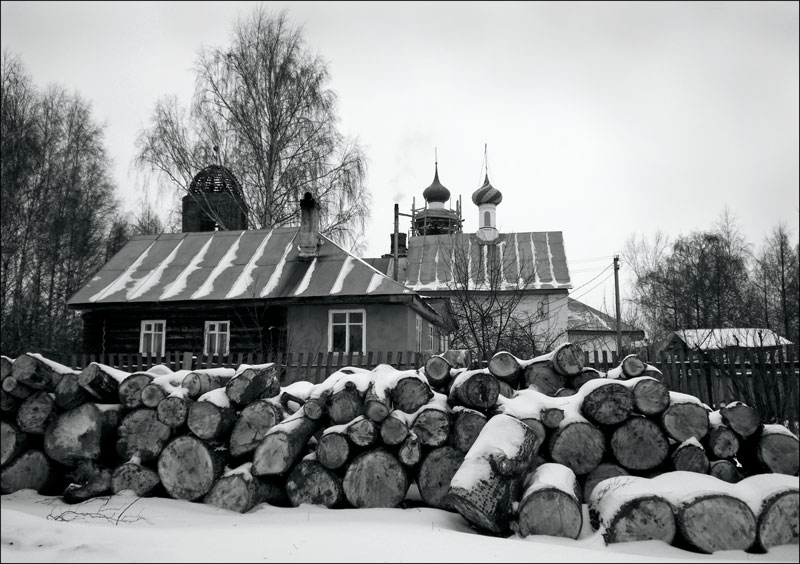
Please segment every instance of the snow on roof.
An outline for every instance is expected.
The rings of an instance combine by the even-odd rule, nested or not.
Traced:
[[[611,316],[571,297],[568,300],[568,329],[571,331],[616,331],[616,320]],[[625,332],[642,332],[643,330],[621,322],[621,329]]]
[[[689,349],[713,350],[731,347],[756,348],[761,347],[770,347],[793,344],[792,342],[780,336],[771,329],[761,328],[724,328],[712,329],[684,329],[673,332],[674,337],[684,342]]]
[[[408,289],[324,237],[314,260],[301,259],[296,241],[297,228],[276,228],[271,230],[191,232],[134,237],[85,285],[68,300],[70,306],[119,303],[160,303],[178,301],[238,300],[251,298],[324,297],[332,295],[393,295],[410,293]]]

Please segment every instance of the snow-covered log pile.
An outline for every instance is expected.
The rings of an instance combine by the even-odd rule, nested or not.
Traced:
[[[797,540],[798,439],[782,425],[763,425],[756,410],[738,401],[714,412],[693,396],[668,391],[657,370],[631,355],[606,374],[583,367],[581,349],[568,343],[545,355],[527,361],[499,352],[485,369],[470,369],[464,354],[434,355],[420,370],[397,370],[385,364],[372,369],[342,367],[318,384],[300,381],[281,388],[278,367],[272,364],[174,372],[162,364],[136,374],[95,363],[78,372],[32,353],[2,360],[2,469],[0,479],[2,494],[29,488],[74,502],[124,490],[212,504],[243,513],[262,503],[291,506],[309,503],[331,507],[402,507],[412,483],[426,506],[458,512],[479,531],[490,534],[549,535],[577,538],[583,524],[582,504],[591,504],[595,529],[603,527],[606,542],[655,538],[703,551],[729,545],[710,534],[692,533],[698,511],[728,511],[738,515],[736,523],[756,533],[748,547],[757,550]],[[743,484],[784,484],[770,475],[787,474],[796,486],[758,504]],[[666,482],[679,484],[674,495],[653,493]],[[682,517],[680,510],[691,498],[697,507]],[[702,502],[709,491],[723,502]],[[651,497],[626,504],[645,490]]]

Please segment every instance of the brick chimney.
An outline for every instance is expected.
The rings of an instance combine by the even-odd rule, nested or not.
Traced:
[[[301,217],[299,236],[299,257],[308,258],[316,257],[320,243],[319,228],[319,205],[310,192],[306,192],[300,201]]]

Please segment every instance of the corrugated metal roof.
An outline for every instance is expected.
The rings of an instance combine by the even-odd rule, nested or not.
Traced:
[[[151,303],[276,298],[412,294],[412,292],[323,236],[317,257],[310,260],[300,258],[296,241],[297,228],[277,228],[270,230],[194,232],[135,237],[98,271],[96,275],[67,302],[72,306],[119,303]]]
[[[762,328],[718,328],[716,329],[687,329],[675,331],[674,335],[685,343],[690,349],[715,350],[730,347],[744,347],[748,348],[771,347],[782,345],[792,345],[790,341],[782,337],[770,329]]]
[[[490,264],[494,264],[501,279],[498,287],[502,289],[515,289],[519,283],[527,289],[568,289],[572,287],[561,232],[525,232],[521,233],[501,234],[494,245],[482,244],[474,233],[466,233],[419,236],[408,238],[407,258],[401,260],[399,271],[400,281],[415,291],[433,291],[450,289],[453,278],[453,264],[459,264],[459,270],[467,269],[471,289],[479,290],[487,287],[487,276],[491,276]],[[392,275],[393,259],[388,259],[387,265],[374,258],[373,265]]]

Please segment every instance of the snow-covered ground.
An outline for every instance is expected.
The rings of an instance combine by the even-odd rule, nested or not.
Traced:
[[[292,508],[281,508],[263,504],[242,515],[204,504],[164,498],[138,498],[131,494],[91,499],[78,505],[66,505],[57,497],[39,495],[32,490],[23,490],[0,497],[1,562],[11,562],[569,562],[798,562],[798,545],[777,546],[765,554],[751,554],[740,551],[725,551],[707,555],[685,551],[655,540],[605,546],[602,538],[589,527],[587,509],[584,503],[584,528],[578,540],[541,536],[500,538],[476,533],[458,513],[416,506],[420,497],[412,485],[405,509],[331,509],[308,505]]]

